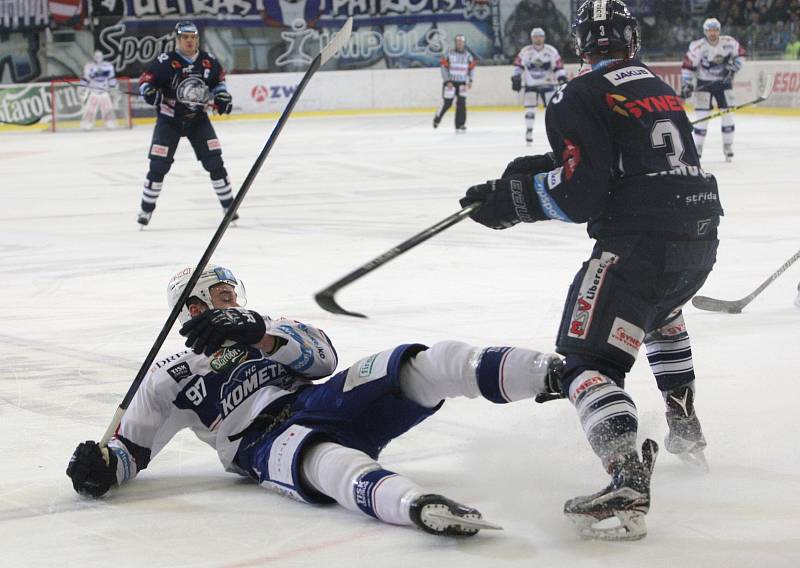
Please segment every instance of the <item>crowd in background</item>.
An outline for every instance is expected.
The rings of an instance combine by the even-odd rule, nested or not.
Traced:
[[[721,21],[723,34],[735,37],[747,49],[748,56],[763,59],[789,58],[796,59],[800,53],[800,0],[688,0],[669,2],[656,2],[653,16],[640,18],[645,40],[645,55],[652,58],[665,59],[679,58],[690,42],[703,36],[702,23],[707,18],[714,17]]]

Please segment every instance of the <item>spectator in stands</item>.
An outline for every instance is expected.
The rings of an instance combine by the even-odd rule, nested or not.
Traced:
[[[785,59],[795,60],[800,59],[800,38],[796,35],[793,40],[786,46],[784,58]]]
[[[783,21],[779,20],[774,23],[773,30],[769,37],[768,48],[775,51],[783,51],[790,42],[791,40],[791,36]]]
[[[774,0],[768,10],[767,16],[769,21],[776,23],[780,21],[783,22],[787,19],[788,5],[786,0]]]

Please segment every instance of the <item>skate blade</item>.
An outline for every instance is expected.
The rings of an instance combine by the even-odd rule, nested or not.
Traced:
[[[617,511],[610,517],[600,520],[590,515],[567,513],[566,517],[575,524],[579,537],[586,539],[610,541],[633,541],[642,539],[647,535],[647,531],[644,513],[636,511]],[[617,525],[606,526],[610,523],[614,523],[616,518]]]
[[[470,533],[482,530],[503,530],[502,526],[492,523],[481,518],[469,516],[458,516],[451,513],[445,509],[426,510],[422,515],[424,523],[435,530],[443,532],[448,527],[452,527],[463,530]]]
[[[696,451],[677,454],[680,459],[685,463],[690,465],[695,470],[701,473],[709,473],[710,469],[706,460],[703,450],[696,450]]]

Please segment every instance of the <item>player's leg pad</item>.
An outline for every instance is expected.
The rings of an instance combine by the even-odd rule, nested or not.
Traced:
[[[419,497],[411,504],[410,515],[414,524],[423,531],[439,536],[445,536],[464,537],[473,536],[481,530],[502,530],[501,526],[483,520],[481,513],[476,509],[459,504],[443,496],[435,494],[427,494]]]
[[[596,371],[585,370],[572,380],[568,390],[569,396],[577,411],[587,438],[594,451],[606,466],[612,457],[621,453],[635,452],[635,445],[638,423],[636,408],[630,396],[608,377]]]
[[[658,445],[652,440],[648,439],[643,444],[641,462],[636,452],[618,455],[609,468],[612,476],[611,483],[604,489],[592,495],[577,497],[565,502],[564,513],[575,525],[581,538],[615,541],[639,540],[647,535],[645,517],[650,507],[650,482],[658,451]]]

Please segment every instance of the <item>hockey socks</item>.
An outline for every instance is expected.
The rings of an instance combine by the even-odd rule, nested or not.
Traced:
[[[481,396],[495,403],[505,403],[534,397],[539,394],[552,391],[554,365],[560,359],[555,355],[541,353],[537,351],[507,347],[492,347],[483,349],[455,341],[443,341],[435,344],[425,351],[419,353],[403,365],[400,372],[400,386],[405,397],[427,408],[434,408],[444,399],[462,396],[470,398]]]
[[[596,371],[589,370],[583,372],[571,381],[569,388],[569,397],[577,411],[585,434],[596,455],[601,458],[605,467],[609,469],[609,462],[616,454],[634,452],[638,425],[636,408],[630,396],[608,377]]]
[[[303,460],[302,469],[303,479],[316,490],[332,498],[342,506],[352,511],[359,511],[390,524],[411,525],[410,510],[411,503],[424,492],[408,478],[384,469],[367,455],[357,450],[325,441],[308,450]]]

